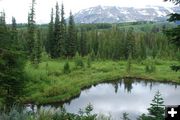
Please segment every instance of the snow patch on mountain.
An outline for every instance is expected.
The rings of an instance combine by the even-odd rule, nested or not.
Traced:
[[[166,16],[168,14],[162,11],[158,10],[156,11],[158,15],[158,17]]]
[[[159,6],[147,6],[143,8],[124,7],[110,6],[95,6],[97,7],[93,7],[86,9],[80,11],[74,15],[75,21],[75,22],[80,23],[99,23],[103,22],[108,23],[114,23],[136,21],[166,21],[167,19],[167,15],[171,13],[180,13],[180,7],[174,7],[170,8]]]
[[[125,14],[129,14],[130,13],[126,10],[121,9],[121,13]]]
[[[145,15],[149,15],[149,13],[145,10],[141,10],[137,12],[141,13],[139,14]]]

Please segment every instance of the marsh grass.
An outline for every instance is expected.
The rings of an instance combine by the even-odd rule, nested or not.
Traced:
[[[28,62],[25,68],[25,71],[30,81],[26,88],[26,94],[22,101],[27,102],[33,102],[37,104],[41,104],[55,102],[65,101],[69,99],[78,95],[82,89],[92,85],[97,84],[101,82],[109,81],[126,77],[138,78],[154,80],[159,81],[169,81],[173,82],[180,83],[180,72],[175,72],[171,70],[169,66],[172,64],[177,63],[177,61],[162,61],[156,60],[155,62],[156,68],[156,72],[148,73],[144,69],[146,65],[144,61],[138,62],[134,60],[131,61],[132,66],[130,74],[126,70],[127,61],[117,61],[105,60],[91,61],[91,67],[89,67],[86,64],[83,68],[77,69],[73,59],[68,60],[69,65],[71,68],[71,72],[67,74],[64,73],[64,66],[67,60],[58,59],[60,60],[51,60],[40,63],[38,68],[35,68]],[[87,63],[87,59],[82,58],[83,63]]]

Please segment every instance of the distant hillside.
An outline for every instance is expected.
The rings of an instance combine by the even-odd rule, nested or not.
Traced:
[[[114,23],[125,22],[144,21],[166,21],[167,17],[168,14],[173,13],[175,12],[180,13],[180,7],[164,8],[166,7],[158,6],[148,6],[144,8],[123,7],[108,6],[95,6],[97,7],[93,7],[86,9],[84,9],[75,14],[74,16],[77,23]]]

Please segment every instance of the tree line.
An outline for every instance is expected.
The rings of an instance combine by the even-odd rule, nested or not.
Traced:
[[[97,24],[96,28],[93,24],[91,29],[89,24],[81,25],[75,25],[74,18],[71,12],[67,24],[64,15],[64,7],[62,3],[60,10],[58,3],[56,3],[55,10],[55,15],[54,13],[54,9],[52,9],[50,18],[50,22],[48,25],[48,29],[44,29],[38,30],[42,33],[35,36],[40,36],[35,38],[41,38],[40,42],[37,40],[31,40],[38,42],[36,44],[40,43],[33,50],[37,51],[32,53],[32,50],[29,50],[29,53],[33,54],[34,56],[37,55],[36,62],[39,63],[42,50],[44,47],[44,52],[48,53],[51,58],[55,59],[60,57],[63,58],[73,58],[77,52],[82,56],[86,56],[90,54],[94,54],[96,58],[101,59],[126,60],[131,56],[133,60],[134,59],[142,60],[148,57],[164,59],[179,59],[178,55],[179,51],[178,46],[173,45],[169,41],[170,38],[166,36],[163,32],[163,30],[168,29],[166,26],[155,26],[148,30],[143,26],[140,31],[137,31],[136,28],[131,27],[125,28],[115,24],[111,25],[105,24]],[[34,13],[34,7],[32,7],[30,16],[30,20],[33,26],[33,20],[32,20]],[[27,44],[29,47],[35,44],[32,41],[32,44]],[[42,39],[44,35],[47,38]],[[105,29],[98,29],[99,27]],[[34,33],[29,31],[28,33]],[[29,35],[31,37],[35,35],[30,35]],[[36,34],[39,32],[35,32]]]

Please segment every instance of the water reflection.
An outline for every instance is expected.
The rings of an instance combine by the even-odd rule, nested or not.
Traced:
[[[94,113],[102,113],[107,115],[111,114],[115,120],[117,120],[121,118],[122,117],[122,113],[126,112],[130,114],[131,119],[136,119],[137,116],[143,113],[147,113],[147,109],[152,100],[155,93],[159,90],[161,92],[163,99],[164,97],[165,104],[170,105],[176,104],[180,104],[180,86],[175,84],[167,83],[162,83],[149,81],[131,80],[121,80],[116,82],[110,83],[106,83],[100,84],[96,86],[93,86],[89,89],[82,91],[79,97],[79,98],[74,99],[68,104],[64,104],[64,106],[68,112],[77,113],[78,113],[80,107],[81,108],[85,108],[87,104],[91,103],[94,107]]]

